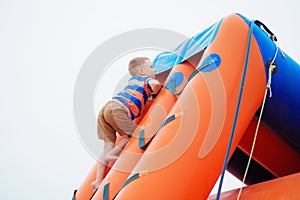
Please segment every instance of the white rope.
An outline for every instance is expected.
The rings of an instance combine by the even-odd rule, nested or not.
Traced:
[[[281,50],[279,42],[277,40],[276,46],[277,44],[277,50],[279,48],[282,58],[284,58],[285,60],[286,57],[283,51]]]
[[[268,89],[270,92],[269,98],[270,97],[272,96],[271,83],[273,70],[277,67],[274,65],[273,65],[278,53],[278,47],[276,44],[276,51],[274,56],[270,64],[268,72],[268,80],[266,88],[262,105],[258,120],[258,122],[256,128],[252,146],[251,149],[248,161],[245,172],[243,177],[242,184],[239,191],[237,198],[237,200],[239,200],[243,189],[243,185],[244,185],[249,168],[250,164],[253,154],[255,146],[258,133],[258,131],[261,121],[261,119],[263,112],[267,94]]]
[[[276,49],[275,54],[270,64],[268,74],[268,80],[266,88],[265,95],[266,96],[267,91],[269,88],[270,93],[269,97],[272,97],[271,83],[271,79],[273,71],[276,67],[277,66],[273,65],[277,56],[279,47],[276,44]],[[282,55],[284,55],[283,53]],[[264,100],[265,102],[265,99]]]

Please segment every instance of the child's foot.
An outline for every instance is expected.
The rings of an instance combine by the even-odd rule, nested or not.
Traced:
[[[92,190],[95,191],[97,190],[101,183],[101,180],[97,180],[99,179],[96,180],[91,183]]]

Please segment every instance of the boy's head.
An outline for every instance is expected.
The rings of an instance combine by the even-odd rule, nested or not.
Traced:
[[[154,68],[152,68],[152,63],[150,59],[146,57],[136,57],[131,60],[128,67],[128,70],[131,76],[149,76],[153,78],[155,78],[155,72],[156,72]]]

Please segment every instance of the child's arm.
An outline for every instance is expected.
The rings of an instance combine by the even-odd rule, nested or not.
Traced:
[[[150,79],[147,81],[148,87],[152,88],[151,89],[151,98],[148,100],[152,101],[154,100],[160,91],[162,87],[162,86],[158,80],[154,79]]]
[[[159,83],[160,82],[154,79],[150,79],[148,82],[149,86],[150,85],[152,92],[153,95],[157,95],[160,90],[162,85]]]

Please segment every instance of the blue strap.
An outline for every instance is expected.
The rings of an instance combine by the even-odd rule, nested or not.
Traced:
[[[176,118],[175,114],[170,116],[164,121],[163,121],[158,130],[160,130],[160,129],[171,121],[175,119]]]
[[[166,120],[162,122],[162,123],[158,129],[148,142],[145,145],[144,138],[144,130],[141,130],[139,134],[139,148],[143,150],[147,150],[146,149],[149,145],[155,136],[156,134],[160,129],[171,121],[175,119],[176,117],[175,113],[174,115],[169,116]]]
[[[188,79],[188,83],[198,72],[207,72],[211,71],[215,69],[220,65],[221,61],[221,59],[219,55],[217,54],[211,54],[205,59],[199,67],[195,69],[189,77]]]
[[[140,174],[138,173],[134,175],[127,179],[124,183],[121,188],[122,189],[128,184],[134,180],[140,177]]]
[[[108,200],[109,198],[108,199],[109,187],[109,183],[107,183],[104,187],[103,191],[104,189],[103,194],[103,200]]]
[[[229,156],[231,148],[237,121],[241,99],[243,91],[246,74],[247,69],[248,65],[248,61],[250,52],[253,31],[254,21],[251,21],[249,34],[248,35],[248,41],[244,63],[244,67],[243,71],[242,78],[240,86],[240,89],[236,106],[236,109],[233,122],[228,145],[225,158],[223,165],[222,172],[218,189],[218,194],[217,192],[216,200],[219,200],[222,186],[226,168],[227,168],[227,164],[229,159]]]
[[[125,186],[134,180],[140,177],[140,174],[138,173],[134,175],[129,178],[125,181],[120,189],[113,199],[114,200],[116,197]]]
[[[188,82],[199,72],[204,68],[210,65],[208,64],[201,66],[200,67],[195,69],[189,77],[188,80]]]
[[[144,129],[142,129],[139,134],[139,148],[143,148],[145,145],[144,139],[145,135]]]

